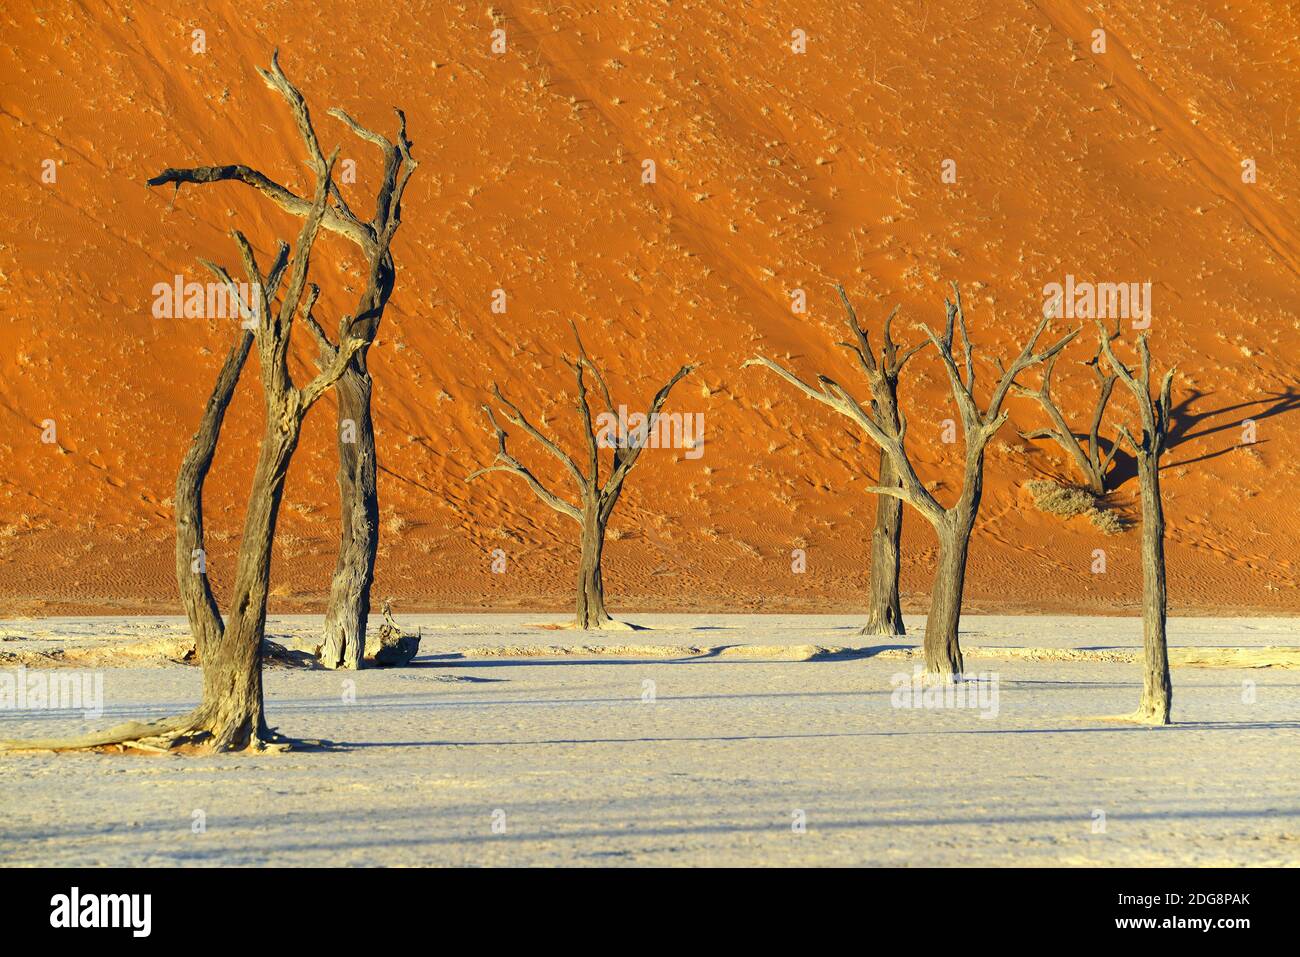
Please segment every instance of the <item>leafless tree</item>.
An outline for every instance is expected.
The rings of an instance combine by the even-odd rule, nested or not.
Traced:
[[[1040,386],[1036,391],[1015,383],[1012,388],[1017,394],[1033,398],[1037,401],[1052,422],[1052,427],[1019,433],[1026,440],[1049,438],[1057,442],[1071,457],[1082,475],[1087,486],[1095,495],[1102,496],[1108,491],[1107,479],[1120,443],[1110,441],[1108,450],[1103,452],[1100,432],[1105,412],[1118,378],[1115,374],[1103,371],[1101,362],[1102,346],[1099,342],[1097,351],[1084,365],[1091,369],[1096,380],[1098,390],[1086,442],[1086,449],[1057,406],[1051,394],[1051,381],[1059,354],[1045,362]],[[1119,335],[1118,329],[1113,333],[1104,333],[1112,340]]]
[[[254,341],[253,331],[245,329],[230,349],[204,410],[199,426],[182,461],[175,484],[176,572],[178,588],[195,643],[195,654],[201,662],[205,648],[213,645],[220,637],[223,628],[219,607],[212,592],[207,572],[202,504],[204,482],[212,464],[225,415]],[[288,258],[289,246],[281,242],[274,262],[268,273],[268,300],[275,300]],[[238,296],[237,288],[224,269],[207,261],[202,262]],[[247,312],[254,304],[241,302],[241,312]]]
[[[868,621],[861,634],[894,636],[905,634],[899,595],[900,551],[903,504],[897,497],[877,495],[870,559]],[[854,351],[869,381],[873,378],[873,364],[879,387],[887,392],[887,402],[869,402],[870,414],[880,429],[898,430],[897,411],[897,388],[900,373],[906,362],[929,343],[925,340],[902,352],[890,333],[899,308],[891,311],[883,326],[881,351],[878,360],[873,357],[860,327],[856,313],[842,286],[836,286],[856,342],[839,344]],[[881,486],[898,486],[900,481],[892,456],[880,445],[877,475]],[[849,407],[837,398],[795,382],[800,389],[818,401],[856,421]],[[785,370],[763,358],[748,360],[744,365],[764,365],[790,381],[795,381]]]
[[[343,375],[357,354],[371,343],[374,325],[365,315],[345,316],[338,323],[339,341],[331,344],[322,369],[301,388],[295,384],[287,368],[293,322],[299,311],[318,339],[328,340],[312,312],[321,290],[308,282],[311,252],[329,208],[336,151],[314,167],[316,183],[293,253],[282,241],[268,271],[262,272],[250,243],[239,229],[232,232],[254,301],[240,303],[254,318],[227,355],[177,479],[177,574],[203,668],[203,693],[200,705],[188,714],[149,723],[134,722],[76,738],[0,742],[7,749],[67,750],[122,745],[154,750],[191,746],[214,751],[289,747],[289,742],[267,727],[263,704],[262,655],[273,541],[287,473],[308,411]],[[207,580],[205,562],[192,563],[203,555],[202,488],[218,442],[225,412],[253,344],[257,347],[265,412],[265,424],[238,552],[232,599],[224,622]],[[401,196],[412,168],[406,167],[390,193],[386,244],[398,222]],[[235,291],[235,285],[224,268],[205,261],[208,268]],[[273,59],[274,74],[262,74],[275,89],[282,75]],[[287,273],[288,280],[277,307],[276,298]]]
[[[367,365],[369,343],[373,341],[394,288],[396,272],[390,248],[397,227],[400,193],[417,164],[411,155],[404,114],[397,109],[398,133],[395,142],[360,125],[340,108],[327,111],[361,139],[378,147],[385,163],[372,217],[365,221],[352,211],[336,183],[331,183],[331,201],[322,220],[322,228],[341,234],[358,246],[366,261],[366,286],[352,321],[365,329],[365,346],[355,353],[335,388],[338,399],[338,479],[341,509],[341,542],[333,580],[319,660],[328,667],[359,668],[362,660],[378,542],[377,460],[371,407],[372,381]],[[288,212],[305,218],[311,203],[244,164],[178,169],[170,168],[148,181],[149,186],[239,182],[261,191]],[[308,165],[318,177],[325,161],[303,94],[285,77],[274,53],[270,71],[258,70],[268,85],[282,96],[290,108],[306,149]],[[321,367],[333,362],[336,348],[318,334]]]
[[[1046,313],[1019,355],[999,374],[985,409],[981,410],[974,395],[976,372],[960,292],[953,282],[954,300],[946,300],[946,328],[940,337],[924,324],[920,327],[935,347],[945,368],[962,421],[966,445],[963,489],[950,507],[943,507],[916,474],[905,448],[907,422],[897,405],[896,390],[890,388],[880,362],[876,361],[868,337],[850,310],[850,324],[856,338],[855,351],[867,376],[875,409],[869,412],[841,386],[829,377],[818,375],[816,389],[769,359],[758,357],[747,361],[768,367],[813,398],[822,401],[855,421],[889,456],[899,476],[899,485],[877,485],[867,491],[896,498],[914,507],[935,528],[940,547],[923,645],[926,673],[941,676],[961,675],[963,667],[958,631],[969,543],[982,496],[984,458],[987,444],[1009,417],[1002,407],[1016,376],[1025,369],[1054,357],[1078,334],[1071,332],[1041,354],[1033,351],[1052,318]],[[955,333],[960,335],[962,355],[960,367],[953,350]]]
[[[1143,723],[1160,725],[1169,724],[1172,694],[1166,637],[1167,590],[1164,551],[1164,518],[1159,479],[1159,460],[1166,447],[1170,426],[1171,393],[1175,367],[1168,368],[1155,398],[1151,392],[1151,358],[1146,333],[1138,341],[1139,369],[1137,375],[1115,356],[1105,329],[1101,325],[1101,341],[1107,363],[1136,400],[1142,428],[1140,442],[1122,424],[1118,432],[1136,456],[1142,505],[1143,620],[1144,642],[1144,682],[1142,698],[1133,719]]]
[[[494,464],[468,474],[467,483],[491,472],[505,472],[519,476],[545,504],[578,523],[581,529],[575,627],[583,629],[627,627],[613,621],[606,611],[601,563],[607,526],[630,470],[634,467],[657,425],[659,414],[674,385],[694,369],[692,365],[683,366],[655,395],[646,414],[644,427],[629,435],[626,442],[595,425],[587,396],[589,388],[583,372],[590,372],[608,415],[617,421],[619,415],[604,375],[586,353],[575,325],[578,358],[569,363],[576,378],[576,404],[582,423],[587,452],[585,470],[562,448],[533,425],[516,404],[508,399],[494,382],[491,389],[502,409],[501,415],[559,461],[574,479],[579,493],[576,505],[547,489],[531,471],[507,450],[507,434],[489,405],[482,406],[495,436],[498,450]],[[600,448],[612,448],[612,459],[602,485]]]

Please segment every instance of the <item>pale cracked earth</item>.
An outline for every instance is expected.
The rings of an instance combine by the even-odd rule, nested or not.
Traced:
[[[968,617],[963,623],[969,671],[997,673],[998,713],[891,707],[891,676],[911,670],[923,619],[908,618],[909,637],[892,643],[858,637],[853,616],[633,616],[652,630],[594,635],[532,627],[558,616],[444,615],[404,618],[425,636],[413,668],[352,673],[268,667],[265,684],[270,722],[290,737],[327,739],[334,747],[269,757],[0,754],[0,862],[10,865],[1149,865],[1293,865],[1300,862],[1300,621],[1280,619],[1183,619],[1172,621],[1174,726],[1149,730],[1104,719],[1133,709],[1139,692],[1137,619]],[[71,712],[0,711],[0,738],[66,733],[188,709],[201,692],[199,670],[150,658],[77,660],[75,655],[180,635],[178,618],[12,620],[0,623],[1,671],[62,651],[62,668],[93,666],[104,674],[105,715],[91,722]],[[287,645],[310,635],[320,619],[274,618],[268,631]]]

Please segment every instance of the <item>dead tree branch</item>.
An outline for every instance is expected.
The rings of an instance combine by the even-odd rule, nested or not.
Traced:
[[[577,505],[546,487],[538,477],[508,450],[508,434],[489,405],[482,406],[497,443],[497,453],[493,464],[473,471],[466,478],[467,483],[489,473],[502,472],[519,476],[543,503],[578,523],[582,529],[575,626],[583,629],[618,626],[605,611],[601,562],[607,525],[630,471],[636,465],[673,387],[695,367],[683,365],[655,395],[645,415],[646,426],[633,435],[611,437],[609,428],[598,429],[587,397],[590,387],[584,373],[590,372],[609,417],[617,418],[613,398],[604,375],[588,355],[577,329],[573,327],[578,353],[575,359],[567,362],[574,374],[577,388],[575,404],[581,424],[586,454],[586,469],[530,421],[518,405],[506,397],[494,382],[491,391],[501,407],[501,415],[561,464],[573,479],[577,489]],[[600,449],[611,448],[610,461],[603,481]]]

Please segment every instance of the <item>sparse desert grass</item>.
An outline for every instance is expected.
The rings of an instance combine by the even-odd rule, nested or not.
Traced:
[[[17,516],[18,521],[0,525],[0,538],[13,538],[21,534],[44,531],[50,528],[50,522],[41,520],[35,520],[25,512]]]
[[[1062,485],[1049,480],[1033,480],[1028,483],[1028,487],[1040,511],[1068,518],[1087,513],[1095,507],[1096,499],[1088,490],[1075,486]]]
[[[283,533],[277,535],[274,543],[283,558],[290,559],[297,558],[312,553],[311,545],[312,540],[304,537]]]
[[[1104,508],[1096,508],[1089,513],[1089,517],[1094,526],[1107,535],[1119,534],[1127,530],[1129,524],[1113,510]]]
[[[523,544],[526,540],[524,535],[517,531],[505,525],[498,525],[489,531],[489,535],[498,538],[503,538],[509,541],[519,544]]]
[[[1026,486],[1033,497],[1035,506],[1044,513],[1060,516],[1066,519],[1081,515],[1087,515],[1093,525],[1106,534],[1117,534],[1127,530],[1126,522],[1113,510],[1105,507],[1104,500],[1088,489],[1078,486],[1061,484],[1050,480],[1031,480]]]

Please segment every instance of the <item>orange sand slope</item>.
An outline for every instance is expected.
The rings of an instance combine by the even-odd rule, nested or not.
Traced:
[[[298,223],[238,184],[150,191],[143,180],[167,166],[246,162],[300,192],[309,178],[288,110],[254,73],[278,43],[285,72],[305,89],[324,142],[356,162],[353,206],[370,209],[378,159],[324,111],[340,105],[367,126],[390,130],[394,104],[406,109],[418,159],[397,241],[398,287],[373,354],[383,523],[376,595],[410,608],[558,607],[569,600],[575,530],[508,475],[462,482],[494,452],[479,409],[493,380],[577,452],[568,320],[576,320],[623,402],[639,407],[683,360],[702,364],[674,393],[668,411],[705,413],[704,455],[650,449],[633,475],[611,530],[605,575],[613,609],[828,610],[861,606],[876,451],[844,422],[743,361],[755,352],[866,389],[838,341],[845,333],[831,284],[844,281],[873,332],[896,301],[908,341],[917,321],[940,322],[946,281],[961,280],[981,356],[1008,356],[1035,322],[1049,281],[1151,282],[1153,344],[1159,368],[1177,361],[1177,443],[1165,462],[1171,604],[1179,611],[1296,611],[1298,432],[1296,182],[1297,9],[1293,3],[1106,4],[1104,20],[1079,0],[974,5],[955,1],[705,3],[353,4],[327,0],[306,16],[298,4],[272,4],[248,17],[225,3],[72,5],[40,13],[10,3],[3,22],[0,186],[8,199],[0,249],[0,614],[174,610],[171,496],[175,470],[234,329],[230,321],[152,317],[154,284],[208,278],[195,257],[236,265],[229,229],[245,230],[263,256]],[[1022,485],[1032,477],[1072,475],[1058,448],[1016,435],[1047,424],[1033,401],[1018,397],[991,453],[967,591],[972,610],[1132,610],[1140,592],[1135,531],[1115,536],[1035,511]],[[291,478],[277,546],[274,609],[320,611],[333,562],[338,509],[333,479],[335,413],[328,399],[310,417]],[[260,398],[251,362],[231,412],[206,499],[213,580],[224,596],[260,427]],[[945,500],[955,494],[962,446],[942,442],[943,421],[955,416],[942,369],[931,351],[916,358],[902,391],[917,468]],[[345,309],[360,286],[358,254],[330,235],[317,244],[324,315]],[[1073,422],[1091,410],[1092,323],[1058,367],[1056,393]],[[927,526],[908,515],[903,586],[910,609],[924,608],[936,543]],[[516,436],[515,450],[566,493],[566,477]],[[1131,464],[1115,503],[1136,517]],[[310,371],[311,344],[304,330],[295,368]],[[1119,395],[1112,412],[1132,421],[1131,399]],[[792,290],[806,290],[808,312],[792,312]],[[658,181],[642,184],[643,160],[655,160]],[[807,571],[791,572],[793,549],[806,551]],[[492,53],[492,30],[505,30],[506,53]],[[1254,160],[1258,181],[1242,183],[1242,160]],[[506,554],[506,574],[490,572],[494,549]],[[507,294],[505,315],[490,311],[496,288]],[[1092,52],[1096,28],[1106,29],[1106,53]],[[1092,572],[1096,548],[1106,550],[1107,572]],[[41,442],[45,420],[55,421],[57,443]],[[792,30],[807,36],[806,53],[791,50]],[[1243,443],[1244,419],[1254,420],[1257,442]]]

